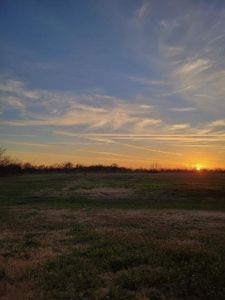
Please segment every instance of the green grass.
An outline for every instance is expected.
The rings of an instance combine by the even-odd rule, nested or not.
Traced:
[[[225,203],[224,199],[225,189],[225,174],[210,174],[205,173],[201,174],[87,174],[89,175],[80,174],[28,175],[14,177],[0,178],[0,188],[1,192],[0,199],[0,205],[14,205],[40,207],[40,206],[51,207],[63,207],[86,208],[90,207],[103,208],[129,208],[133,209],[142,208],[154,208],[161,209],[165,208],[188,209],[225,210]],[[89,190],[102,187],[125,188],[132,190],[133,197],[124,197],[124,199],[115,199],[112,201],[103,197],[94,200],[86,195],[79,193],[80,188]]]
[[[135,300],[156,299],[224,299],[225,289],[225,174],[206,174],[72,174],[28,175],[0,178],[0,298],[5,299],[34,299],[58,300],[114,299]]]

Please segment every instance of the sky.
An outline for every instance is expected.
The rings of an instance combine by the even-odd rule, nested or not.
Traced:
[[[117,164],[133,168],[158,166],[172,168],[191,168],[196,166],[204,168],[225,168],[225,0],[219,0],[85,0],[0,0],[0,147],[6,148],[10,155],[23,161],[29,161],[36,164],[53,164],[65,161],[82,164]]]

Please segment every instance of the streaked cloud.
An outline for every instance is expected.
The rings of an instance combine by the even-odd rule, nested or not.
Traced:
[[[150,86],[161,86],[165,84],[166,83],[162,80],[153,80],[146,78],[141,77],[129,76],[129,79],[132,81],[137,82],[143,85]]]
[[[200,59],[196,59],[187,63],[181,64],[180,65],[177,69],[176,72],[178,76],[193,76],[194,73],[195,75],[204,71],[208,69],[212,66],[209,60],[208,60],[201,58]]]
[[[31,143],[27,142],[15,141],[5,140],[0,141],[5,144],[12,144],[25,146],[38,147],[48,147],[48,145],[47,144]]]
[[[146,17],[149,12],[151,2],[147,0],[141,0],[140,3],[141,3],[140,5],[135,12],[135,21],[137,22],[141,20]]]
[[[0,96],[0,102],[2,113],[9,108],[18,110],[23,112],[25,109],[25,104],[18,98],[14,96]]]
[[[210,127],[225,127],[225,119],[222,119],[214,121],[209,124]]]
[[[143,115],[146,115],[146,108],[151,115],[152,106],[148,105],[132,103],[114,96],[94,94],[85,94],[77,95],[73,93],[60,93],[43,90],[36,90],[28,89],[24,83],[12,80],[8,80],[1,84],[2,92],[6,93],[3,95],[4,103],[11,107],[23,109],[26,107],[26,114],[21,115],[22,119],[8,120],[1,121],[1,124],[13,126],[70,126],[85,125],[94,128],[106,128],[114,130],[119,129],[128,124],[135,126],[143,126],[158,124],[160,120],[153,118],[145,118],[143,121]],[[32,111],[34,106],[42,112],[40,113]],[[108,101],[103,102],[105,99]]]
[[[174,107],[169,109],[172,111],[177,112],[191,112],[196,110],[196,108],[192,107]]]
[[[190,125],[188,124],[174,124],[172,125],[171,125],[169,129],[172,130],[181,130],[185,129],[190,128]]]
[[[225,109],[224,95],[225,77],[225,63],[223,58],[223,54],[225,42],[225,37],[223,30],[225,25],[224,10],[217,11],[216,8],[210,7],[205,4],[191,3],[186,10],[182,10],[179,6],[179,15],[174,19],[169,19],[165,21],[167,26],[164,25],[161,32],[159,48],[164,65],[164,70],[166,74],[168,87],[168,91],[164,93],[164,96],[174,95],[178,95],[183,98],[194,104],[202,110],[207,111],[219,112],[221,109]],[[172,54],[168,56],[168,50],[171,46],[174,50]]]

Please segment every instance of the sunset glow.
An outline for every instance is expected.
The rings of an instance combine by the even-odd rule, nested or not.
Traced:
[[[10,155],[23,161],[29,161],[36,164],[52,164],[70,160],[74,163],[88,164],[110,164],[114,163],[132,168],[143,167],[149,168],[155,165],[168,168],[190,168],[199,171],[204,168],[225,168],[225,103],[224,99],[225,73],[225,62],[224,58],[225,40],[224,30],[225,26],[225,3],[221,1],[152,1],[148,0],[114,1],[55,1],[53,6],[53,1],[4,1],[1,5],[0,32],[1,36],[0,97],[0,147],[6,148]]]
[[[196,169],[199,173],[202,169],[202,168],[198,163],[196,166]]]

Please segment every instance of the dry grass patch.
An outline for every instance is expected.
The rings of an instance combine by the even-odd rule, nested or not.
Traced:
[[[35,280],[28,279],[20,281],[14,284],[8,282],[0,283],[0,299],[3,300],[29,300],[40,299],[40,296],[38,288],[37,289]]]
[[[225,228],[225,213],[215,212],[172,210],[146,210],[102,209],[41,209],[37,211],[26,208],[12,209],[15,227],[6,224],[0,236],[5,248],[15,246],[19,247],[20,251],[9,257],[0,256],[0,264],[6,274],[0,285],[1,300],[15,300],[18,294],[21,299],[45,299],[40,292],[43,286],[39,281],[42,276],[41,270],[45,267],[45,276],[54,289],[59,279],[63,292],[65,287],[69,289],[68,295],[72,295],[72,289],[73,285],[85,295],[85,290],[94,282],[96,286],[90,289],[96,299],[105,299],[109,297],[113,299],[132,299],[136,300],[155,299],[165,299],[161,285],[167,290],[168,276],[173,280],[177,280],[180,290],[187,288],[183,286],[183,281],[199,267],[196,261],[200,260],[201,266],[195,275],[203,281],[202,270],[213,263],[215,247],[213,243],[209,244],[210,237],[222,232]],[[185,266],[187,275],[183,275],[179,259]],[[40,279],[27,275],[34,271],[39,275]],[[34,241],[38,242],[38,247],[28,246]],[[57,293],[57,288],[55,292],[49,299],[53,299]],[[175,272],[180,272],[178,279],[176,279]],[[52,271],[56,279],[52,283]],[[69,283],[64,281],[65,276],[68,276]],[[199,285],[202,290],[203,284],[200,280]],[[220,268],[218,263],[213,269]],[[76,272],[82,272],[80,278]],[[80,279],[80,285],[74,282]],[[201,240],[202,235],[207,240]],[[172,270],[169,276],[167,270]],[[152,286],[147,286],[150,281]],[[43,287],[50,293],[47,287]],[[84,295],[82,299],[87,299]]]
[[[103,187],[99,187],[101,188],[85,189],[80,189],[76,191],[83,195],[84,195],[94,199],[101,199],[101,198],[113,200],[114,199],[123,199],[132,197],[133,199],[134,195],[134,191],[132,189],[124,188],[119,188]]]

